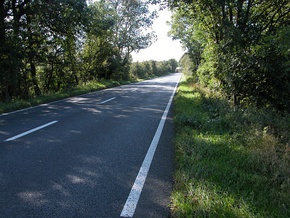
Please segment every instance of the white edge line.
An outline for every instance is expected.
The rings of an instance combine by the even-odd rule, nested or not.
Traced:
[[[146,178],[148,173],[159,141],[169,110],[175,93],[178,85],[179,81],[178,81],[172,94],[165,110],[163,114],[155,134],[142,164],[138,174],[133,185],[129,195],[121,213],[120,217],[133,217],[135,210],[141,194]]]
[[[59,121],[53,121],[51,122],[50,122],[41,126],[35,128],[28,131],[22,133],[10,138],[6,139],[5,141],[11,141],[19,138],[29,134],[31,133],[39,130],[46,127],[58,122]]]
[[[103,104],[113,100],[117,98],[116,97],[112,97],[114,98],[111,98],[107,100],[100,102],[100,104]]]

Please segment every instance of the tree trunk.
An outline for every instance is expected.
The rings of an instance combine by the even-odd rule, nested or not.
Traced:
[[[31,29],[31,19],[30,15],[27,15],[26,19],[27,21],[28,38],[28,42],[30,47],[30,51],[28,53],[28,57],[30,65],[30,71],[32,79],[33,87],[35,96],[40,96],[41,92],[39,87],[38,84],[36,77],[36,69],[34,61],[36,55],[36,49],[33,49],[33,46],[35,43],[32,37],[33,33]]]
[[[4,6],[4,0],[0,0],[0,28],[1,26],[0,31],[0,40],[1,48],[4,44],[5,46],[5,24],[6,12]]]
[[[33,62],[31,58],[30,60],[30,67],[32,80],[34,91],[36,96],[40,96],[41,92],[39,87],[38,84],[36,77],[36,68],[34,63]]]
[[[6,32],[5,24],[6,12],[4,6],[4,0],[0,0],[0,42],[0,57],[1,55],[0,64],[0,78],[1,76],[0,88],[2,91],[2,95],[0,99],[0,101],[1,101],[5,100],[7,95],[8,95],[8,86],[6,85],[7,81],[7,76],[6,78],[7,72],[7,70],[5,64],[6,61],[5,54],[7,55],[6,50],[7,50],[6,45],[6,36],[5,32]]]

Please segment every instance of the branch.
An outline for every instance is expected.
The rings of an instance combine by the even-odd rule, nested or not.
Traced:
[[[262,30],[263,31],[267,29],[271,26],[275,26],[273,24],[277,23],[275,24],[277,24],[280,19],[285,16],[290,12],[290,11],[289,7],[287,12],[286,10],[286,13],[283,14],[283,13],[279,15],[279,16],[275,21],[275,18],[277,15],[278,14],[281,12],[283,7],[287,6],[287,4],[289,3],[285,2],[284,3],[280,5],[278,9],[274,12],[269,21],[266,25]]]

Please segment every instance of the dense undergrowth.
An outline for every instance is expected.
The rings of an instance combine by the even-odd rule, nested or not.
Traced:
[[[280,114],[276,111],[266,110],[257,110],[253,108],[235,108],[216,93],[214,93],[188,80],[181,82],[175,100],[175,120],[176,136],[175,142],[176,148],[176,165],[174,190],[172,194],[172,203],[171,208],[173,217],[290,217],[290,137],[289,132],[290,118],[289,114]]]

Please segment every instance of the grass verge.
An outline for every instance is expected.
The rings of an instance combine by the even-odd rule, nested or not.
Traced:
[[[175,182],[171,207],[173,217],[290,217],[290,139],[289,132],[290,118],[289,114],[279,114],[275,111],[236,108],[232,108],[224,99],[197,84],[188,81],[181,82],[175,99],[175,114],[174,119],[176,131],[175,145],[176,149],[176,159]]]
[[[1,103],[0,101],[0,114],[17,110],[42,104],[71,97],[76,96],[87,93],[103,89],[121,85],[126,84],[133,82],[137,82],[135,80],[129,81],[110,81],[102,80],[104,81],[95,82],[91,82],[84,85],[80,85],[77,87],[72,89],[66,90],[61,91],[56,93],[44,95],[37,97],[29,99],[23,100],[15,100],[11,102],[5,103]]]

